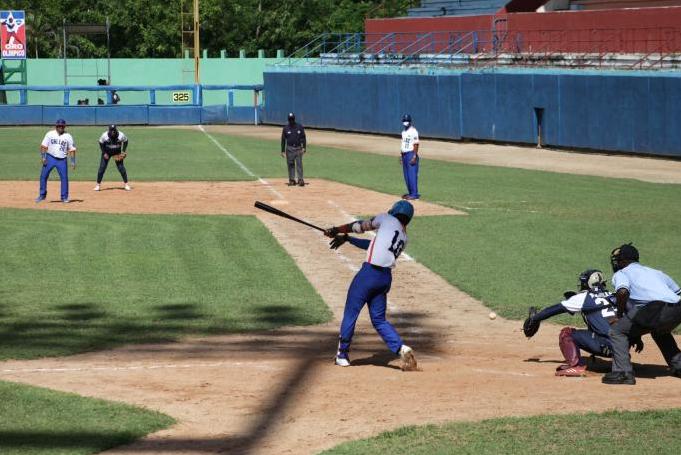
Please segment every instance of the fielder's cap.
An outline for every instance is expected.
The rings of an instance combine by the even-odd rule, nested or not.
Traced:
[[[57,119],[55,123],[56,126],[66,126],[66,121],[63,119]]]
[[[412,118],[410,114],[405,113],[402,117],[402,122],[407,122],[411,123],[412,122]]]
[[[295,121],[295,114],[292,112],[291,111],[288,115],[288,120],[291,121]]]
[[[115,131],[117,130],[117,126],[114,124],[110,124],[108,128],[109,131]]]

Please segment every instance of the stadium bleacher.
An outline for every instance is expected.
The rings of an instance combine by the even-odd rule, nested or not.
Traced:
[[[421,0],[421,7],[411,8],[408,11],[408,16],[413,17],[453,16],[463,16],[487,14],[493,14],[505,6],[508,0],[452,0],[448,1],[438,0]]]

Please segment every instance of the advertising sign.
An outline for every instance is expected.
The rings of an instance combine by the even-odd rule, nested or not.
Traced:
[[[27,50],[26,46],[25,11],[0,11],[0,37],[1,55],[2,59],[15,60],[26,59]]]

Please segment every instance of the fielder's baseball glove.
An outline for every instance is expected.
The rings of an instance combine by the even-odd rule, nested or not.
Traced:
[[[330,249],[337,249],[341,247],[348,239],[348,235],[346,234],[342,234],[340,235],[336,235],[331,241],[329,245],[330,245]]]
[[[114,160],[117,161],[123,161],[127,155],[127,153],[125,152],[120,152],[122,153],[113,156]]]
[[[523,324],[523,331],[526,337],[530,338],[535,335],[538,331],[540,326],[540,321],[534,318],[538,311],[538,307],[530,307],[528,316],[525,320]]]

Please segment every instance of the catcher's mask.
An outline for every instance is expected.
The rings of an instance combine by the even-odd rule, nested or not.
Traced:
[[[583,272],[579,275],[580,291],[588,290],[599,291],[604,290],[606,286],[605,279],[603,274],[600,270],[594,269],[588,269]]]
[[[116,125],[113,124],[108,127],[108,136],[111,140],[115,140],[114,141],[118,139],[119,133]]]
[[[629,244],[624,244],[614,249],[611,253],[610,260],[613,272],[616,272],[625,266],[621,263],[624,261],[639,262],[639,253],[637,249],[631,243],[627,243]]]

